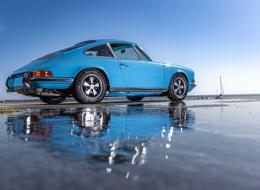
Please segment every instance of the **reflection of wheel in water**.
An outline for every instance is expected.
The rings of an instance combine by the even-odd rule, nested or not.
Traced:
[[[110,114],[105,111],[105,110],[93,108],[87,108],[78,112],[76,116],[77,118],[76,117],[77,122],[80,127],[90,128],[93,130],[102,130],[102,128],[107,127]]]
[[[179,128],[184,128],[188,126],[186,126],[187,116],[187,108],[185,103],[181,101],[179,102],[171,102],[169,105],[169,115],[170,121],[172,124],[172,126]]]
[[[173,101],[175,102],[170,102],[169,105],[171,107],[185,107],[186,106],[185,102],[181,101]]]
[[[105,110],[93,108],[85,108],[87,109],[83,109],[77,112],[76,116],[75,121],[76,126],[74,128],[72,133],[75,135],[84,137],[88,138],[89,137],[100,136],[105,129],[107,129],[109,122],[110,118],[110,114]]]

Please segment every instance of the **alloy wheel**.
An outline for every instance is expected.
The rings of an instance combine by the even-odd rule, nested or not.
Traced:
[[[93,74],[88,74],[90,75],[85,76],[83,80],[82,81],[82,88],[85,95],[86,96],[89,98],[94,98],[99,96],[102,90],[102,88],[103,88],[101,79],[97,76]]]
[[[185,96],[186,90],[187,87],[185,82],[182,78],[178,77],[179,78],[176,78],[173,84],[173,89],[175,96],[179,98],[183,98]]]

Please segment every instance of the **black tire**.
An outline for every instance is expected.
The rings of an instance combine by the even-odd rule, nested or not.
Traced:
[[[66,98],[65,96],[51,97],[46,96],[42,96],[40,97],[39,97],[41,101],[42,101],[47,104],[59,104],[63,102]]]
[[[107,82],[105,78],[102,73],[96,70],[83,70],[78,76],[75,81],[74,90],[75,90],[74,95],[75,99],[80,103],[84,104],[91,103],[89,104],[97,103],[101,101],[102,101],[106,94],[107,88]]]
[[[188,85],[186,77],[182,74],[176,74],[172,79],[167,93],[167,97],[172,101],[180,101],[186,98],[188,91]]]
[[[131,101],[140,101],[144,98],[141,96],[127,96],[126,98]]]

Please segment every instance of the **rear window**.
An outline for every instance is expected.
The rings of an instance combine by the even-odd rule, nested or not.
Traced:
[[[90,56],[94,56],[109,57],[113,57],[113,55],[109,48],[106,44],[102,44],[104,45],[99,45],[88,49],[85,51],[85,55]]]
[[[80,47],[82,47],[89,44],[96,42],[96,40],[89,40],[87,41],[81,42],[70,47],[54,52],[44,56],[37,59],[35,60],[39,60],[48,59],[55,58],[57,54],[60,54],[65,53],[71,51]]]

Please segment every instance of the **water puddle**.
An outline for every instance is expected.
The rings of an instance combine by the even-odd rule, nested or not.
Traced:
[[[0,115],[0,168],[1,172],[0,183],[2,189],[41,189],[46,189],[51,186],[57,189],[86,189],[86,187],[93,189],[141,189],[145,186],[151,189],[195,189],[259,189],[260,172],[259,161],[260,150],[259,136],[260,132],[259,103],[243,103],[235,104],[227,103],[219,104],[214,101],[198,102],[187,101],[179,103],[151,103],[124,105],[105,105],[101,107],[89,106],[82,108],[71,108],[67,105],[62,106],[66,109],[30,109],[23,112],[6,115]]]
[[[144,163],[145,156],[149,150],[150,141],[154,138],[160,138],[164,148],[170,148],[174,136],[186,131],[192,130],[192,126],[195,120],[194,114],[186,107],[184,103],[174,105],[164,108],[153,108],[141,104],[124,106],[118,106],[103,108],[94,107],[75,109],[47,110],[34,110],[27,112],[19,113],[8,116],[6,123],[6,130],[10,139],[14,140],[37,143],[49,151],[59,151],[64,159],[64,155],[78,159],[83,159],[92,162],[106,162],[110,164],[119,164],[125,162],[138,163]]]

